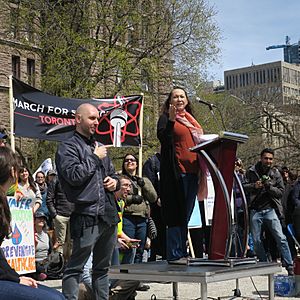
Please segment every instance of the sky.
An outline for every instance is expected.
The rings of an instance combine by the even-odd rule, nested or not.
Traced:
[[[256,65],[276,61],[283,60],[283,48],[270,50],[266,50],[266,47],[272,45],[280,45],[285,44],[285,38],[287,35],[291,38],[290,43],[292,44],[297,43],[300,38],[300,0],[209,0],[210,5],[213,5],[218,14],[215,17],[221,32],[222,37],[220,45],[221,50],[220,65],[210,66],[209,73],[214,79],[224,81],[224,71],[249,66],[253,63]]]

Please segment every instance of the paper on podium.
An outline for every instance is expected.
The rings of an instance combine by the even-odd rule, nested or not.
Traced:
[[[204,134],[200,136],[200,142],[202,142],[214,140],[219,138],[219,135],[217,134]]]

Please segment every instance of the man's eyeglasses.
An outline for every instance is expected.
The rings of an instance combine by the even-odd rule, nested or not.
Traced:
[[[130,188],[133,186],[130,184],[121,184],[121,187],[124,188]]]
[[[132,162],[136,162],[136,159],[134,159],[128,158],[130,159],[125,159],[124,161],[125,163]]]

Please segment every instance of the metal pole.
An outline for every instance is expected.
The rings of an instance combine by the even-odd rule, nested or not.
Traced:
[[[9,100],[10,118],[10,144],[11,148],[15,153],[15,145],[14,128],[14,107],[13,90],[12,75],[10,75],[9,78]]]

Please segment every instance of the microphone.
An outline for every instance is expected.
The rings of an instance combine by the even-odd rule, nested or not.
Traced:
[[[199,97],[196,97],[196,101],[199,103],[209,106],[210,110],[211,109],[214,107],[215,107],[217,106],[212,103],[210,103],[200,99]]]

